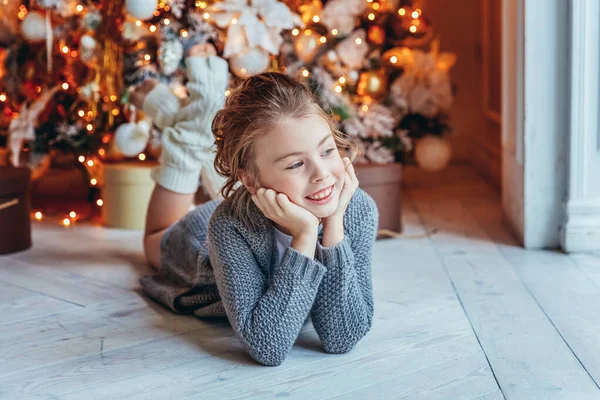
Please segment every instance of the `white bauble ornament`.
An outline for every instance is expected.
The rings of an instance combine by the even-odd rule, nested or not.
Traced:
[[[421,168],[427,171],[432,172],[438,171],[444,168],[449,163],[451,156],[451,145],[447,139],[431,135],[427,135],[417,141],[415,148],[415,157],[417,162]]]
[[[171,40],[162,43],[159,48],[157,56],[160,67],[162,73],[166,75],[170,75],[174,73],[178,68],[183,56],[184,51],[183,46],[178,40]]]
[[[310,63],[314,58],[318,51],[319,41],[319,36],[314,33],[302,33],[296,38],[294,46],[297,55],[299,59],[306,63]]]
[[[126,0],[125,6],[126,10],[131,16],[140,20],[146,20],[152,18],[157,7],[158,1],[156,0]]]
[[[115,132],[114,142],[116,149],[126,157],[133,157],[143,152],[147,145],[149,138],[149,126],[147,131],[144,126],[141,126],[135,123],[129,122],[130,123],[125,123],[119,126]]]
[[[241,78],[245,78],[249,76],[263,72],[268,68],[269,62],[269,53],[258,47],[254,47],[234,55],[229,58],[229,62],[231,69],[234,73],[236,75]]]
[[[46,28],[46,22],[44,17],[41,13],[36,11],[33,11],[28,13],[25,19],[21,25],[21,28],[24,38],[30,42],[36,42],[45,40],[47,35]]]
[[[84,101],[89,102],[93,100],[97,100],[99,97],[99,89],[100,91],[99,85],[95,82],[91,82],[87,84],[82,86],[77,89],[79,95]]]
[[[80,59],[86,66],[91,67],[95,65],[97,61],[98,56],[97,49],[97,42],[92,36],[88,35],[83,35],[80,40]]]

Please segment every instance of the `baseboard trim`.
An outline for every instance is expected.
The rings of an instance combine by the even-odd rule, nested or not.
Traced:
[[[600,200],[594,201],[580,201],[569,201],[565,207],[566,213],[565,222],[562,227],[561,232],[561,245],[564,251],[568,253],[579,252],[589,252],[600,251]]]

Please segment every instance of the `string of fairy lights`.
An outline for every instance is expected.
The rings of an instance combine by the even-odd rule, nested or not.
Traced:
[[[92,154],[82,154],[77,157],[78,161],[87,171],[90,188],[99,188],[103,185],[101,173],[102,160],[107,154],[112,133],[107,133],[101,137],[102,146]],[[172,23],[171,8],[166,2],[159,1],[155,10],[153,22],[147,22],[140,20],[135,20],[134,25],[151,33],[156,33],[160,25],[168,26]],[[411,9],[404,7],[399,7],[396,12],[404,21],[408,21],[408,30],[415,35],[420,29],[422,9]],[[85,128],[89,134],[94,134],[96,127],[94,123],[98,112],[96,104],[87,108],[83,106],[77,108],[76,115],[85,122]],[[303,29],[295,28],[291,31],[292,37],[308,36],[313,35],[316,30],[310,23],[317,24],[321,23],[321,17],[318,13],[308,17],[308,23]],[[102,97],[103,103],[111,105],[110,114],[115,117],[119,116],[122,112],[117,93],[111,93]],[[58,48],[61,55],[69,62],[69,57],[72,62],[82,55],[78,48],[71,49],[67,43],[59,43]],[[385,11],[380,3],[374,0],[366,0],[368,10],[366,14],[369,21],[375,21],[379,12]],[[66,214],[59,217],[60,224],[65,227],[71,226],[82,217],[72,210]],[[209,10],[210,2],[197,0],[194,4],[205,20],[211,22],[211,14]],[[333,90],[337,93],[344,93],[351,79],[343,75],[336,78]],[[317,45],[325,45],[329,40],[334,39],[340,35],[338,29],[332,28],[326,34],[318,36]],[[147,65],[153,62],[153,56],[147,52],[141,52],[138,62]],[[42,210],[34,210],[31,217],[37,221],[41,221],[48,217]],[[25,5],[20,5],[17,16],[23,22],[29,12]],[[390,54],[385,61],[393,65],[399,62],[398,55]],[[103,200],[99,194],[93,201],[97,210],[105,204]],[[72,89],[70,83],[65,81],[59,84],[60,89],[66,91]],[[311,72],[306,68],[302,68],[299,74],[304,78],[310,78]],[[77,13],[87,13],[86,7],[79,4],[74,7]],[[0,103],[5,103],[9,101],[7,93],[0,93]],[[187,38],[189,34],[188,29],[182,28],[178,34],[183,38]],[[138,160],[144,162],[148,157],[143,151],[136,156]],[[369,103],[366,102],[359,107],[365,113],[369,108]],[[356,45],[361,45],[364,40],[358,36],[355,40]],[[237,18],[232,18],[229,24],[234,25],[239,22]],[[36,85],[35,90],[38,94],[42,92],[42,87]],[[227,96],[231,95],[231,89],[227,89],[223,95]],[[18,112],[13,112],[13,118],[18,116]]]

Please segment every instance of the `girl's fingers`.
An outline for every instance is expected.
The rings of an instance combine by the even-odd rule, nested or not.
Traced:
[[[265,198],[266,198],[270,208],[277,216],[281,216],[283,215],[283,211],[281,207],[278,203],[276,199],[277,194],[274,190],[270,189],[267,189],[265,193]]]
[[[283,211],[287,213],[290,211],[291,205],[291,204],[288,197],[284,193],[281,193],[277,194],[276,199],[279,205]]]

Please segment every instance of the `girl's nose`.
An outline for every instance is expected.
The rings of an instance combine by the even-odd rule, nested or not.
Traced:
[[[326,180],[329,176],[329,171],[323,163],[315,163],[311,179],[312,184],[313,183],[317,183]]]

